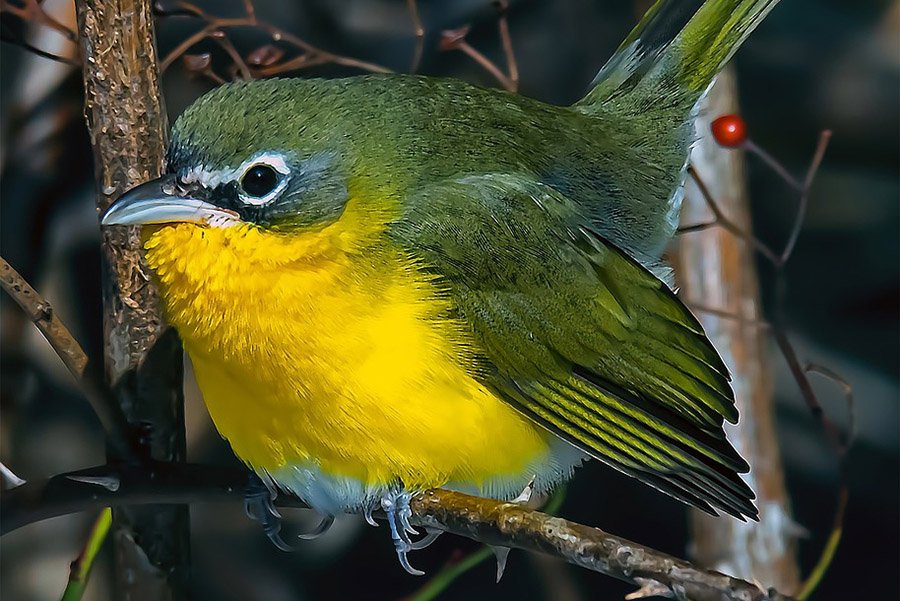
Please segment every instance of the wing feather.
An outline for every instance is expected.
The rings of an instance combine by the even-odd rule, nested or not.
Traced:
[[[394,238],[447,289],[460,317],[471,327],[484,366],[477,376],[525,415],[596,458],[675,497],[711,513],[720,510],[740,518],[756,516],[752,492],[738,475],[749,467],[727,441],[721,425],[738,420],[728,371],[697,320],[662,281],[598,234],[577,203],[541,183],[518,176],[499,174],[463,178],[427,187],[411,200],[403,217],[391,226]]]

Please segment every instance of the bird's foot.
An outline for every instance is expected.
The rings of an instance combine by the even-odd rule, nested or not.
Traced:
[[[273,502],[277,495],[276,491],[267,487],[263,481],[255,474],[251,474],[251,480],[247,488],[244,501],[245,511],[248,517],[259,523],[267,537],[278,549],[288,552],[296,551],[297,547],[285,541],[281,535],[282,523],[282,517],[275,507]],[[325,513],[317,526],[308,532],[299,534],[298,538],[305,540],[313,540],[325,533],[333,524],[335,520],[334,516]]]
[[[394,490],[387,493],[380,501],[381,509],[385,512],[390,529],[391,535],[400,564],[407,572],[413,575],[424,575],[423,571],[414,568],[410,565],[407,555],[410,551],[424,549],[436,540],[442,531],[426,529],[426,534],[420,539],[414,542],[410,538],[410,534],[418,534],[417,530],[413,528],[409,521],[412,514],[410,507],[411,494],[402,490]],[[374,525],[371,508],[365,512],[367,522]]]

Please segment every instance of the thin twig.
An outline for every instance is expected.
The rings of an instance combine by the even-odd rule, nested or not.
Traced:
[[[0,38],[0,42],[6,43],[15,46],[19,47],[27,51],[40,57],[64,64],[76,67],[81,67],[80,61],[71,58],[58,55],[51,53],[36,47],[26,41],[4,36]]]
[[[783,179],[789,186],[797,191],[801,190],[802,186],[794,176],[790,174],[786,168],[766,150],[756,144],[756,143],[749,139],[742,144],[744,149],[758,157],[771,169]]]
[[[413,24],[413,28],[415,36],[415,46],[412,60],[410,68],[410,73],[416,73],[420,66],[424,50],[425,34],[425,30],[419,13],[417,0],[407,0],[407,7]]]
[[[412,524],[454,533],[491,545],[515,548],[552,555],[575,565],[642,586],[651,581],[666,589],[671,596],[679,595],[697,601],[788,601],[788,597],[772,590],[766,591],[751,583],[697,567],[688,562],[602,531],[530,509],[519,504],[502,502],[444,490],[429,490],[412,497]],[[0,532],[5,533],[38,520],[104,506],[206,502],[243,499],[247,492],[247,476],[241,470],[176,463],[151,463],[138,469],[104,466],[56,476],[47,480],[35,480],[2,494],[3,511],[0,515]],[[296,498],[281,496],[275,501],[280,505],[302,506]]]
[[[708,314],[720,318],[736,322],[742,325],[747,325],[765,330],[769,330],[772,326],[765,320],[754,318],[746,318],[744,316],[701,304],[686,302],[687,306],[691,309],[695,311]]]
[[[63,24],[47,13],[43,8],[38,0],[24,0],[22,6],[18,6],[6,0],[0,1],[0,12],[7,12],[16,16],[24,21],[31,22],[45,26],[58,32],[64,36],[69,42],[77,42],[77,35],[74,31]]]
[[[845,455],[855,440],[857,432],[857,426],[854,391],[852,385],[838,373],[828,367],[812,363],[807,363],[804,367],[804,371],[808,373],[814,373],[822,376],[829,380],[838,386],[844,394],[847,411],[847,434],[840,448],[840,454]]]
[[[251,0],[242,0],[243,2],[245,13],[248,19],[256,20],[255,6]]]
[[[801,193],[797,212],[787,241],[781,253],[777,253],[751,234],[738,227],[724,215],[700,176],[691,165],[688,169],[715,218],[713,223],[720,226],[744,240],[766,257],[775,269],[775,325],[770,327],[776,342],[810,411],[820,424],[830,447],[840,461],[840,482],[837,506],[831,533],[814,569],[803,584],[797,599],[806,599],[816,588],[832,562],[841,538],[849,495],[849,489],[844,461],[854,438],[855,428],[855,413],[852,386],[832,369],[812,364],[802,366],[796,352],[785,331],[784,303],[786,292],[785,267],[795,249],[808,209],[811,188],[822,162],[832,134],[829,130],[823,130],[820,134],[814,155],[802,184],[798,183],[780,163],[767,152],[750,141],[745,143],[744,147],[758,156],[790,186]],[[848,435],[843,439],[839,430],[824,410],[808,378],[808,373],[817,373],[830,379],[841,387],[845,395],[848,408]],[[700,224],[695,229],[705,228],[710,224]]]
[[[748,232],[744,230],[725,216],[718,204],[712,196],[707,185],[694,166],[690,165],[688,168],[688,173],[693,179],[707,204],[714,215],[716,223],[734,235],[742,239],[774,263],[779,262],[779,256],[768,246]]]
[[[834,451],[840,456],[844,454],[844,444],[838,429],[827,415],[818,399],[791,343],[786,334],[779,327],[773,330],[775,339],[801,392],[802,397],[813,415],[818,419],[826,435],[827,440]]]
[[[455,29],[442,31],[439,49],[443,51],[457,50],[461,51],[471,58],[494,78],[508,91],[513,92],[515,86],[508,76],[493,62],[469,44],[465,39],[470,29],[469,25]]]
[[[849,491],[847,486],[842,486],[839,492],[837,508],[834,515],[832,528],[825,545],[815,565],[806,579],[801,585],[800,590],[796,595],[797,601],[804,601],[809,598],[821,582],[831,565],[842,538],[846,511],[849,500]]]
[[[307,60],[291,62],[292,68],[307,68],[313,65],[331,63],[377,73],[391,73],[390,69],[377,64],[333,53],[320,48],[295,35],[257,17],[254,6],[250,0],[244,0],[245,16],[234,18],[224,18],[213,16],[190,2],[176,2],[173,10],[156,5],[156,14],[160,17],[186,17],[199,19],[205,22],[205,26],[185,39],[166,55],[160,63],[160,70],[164,71],[195,45],[208,38],[213,38],[223,47],[246,79],[252,78],[256,75],[266,75],[285,72],[292,69],[270,65],[265,69],[255,70],[250,67],[246,58],[242,57],[228,38],[226,30],[236,28],[253,28],[266,32],[274,42],[282,42],[312,56]]]
[[[120,406],[105,387],[97,384],[98,378],[88,372],[89,361],[87,355],[71,333],[61,321],[49,302],[39,295],[6,260],[0,257],[0,286],[17,303],[46,339],[77,383],[103,425],[109,441],[124,458],[130,456],[130,445],[127,441],[128,426]]]
[[[3,289],[19,305],[26,315],[39,329],[76,380],[83,378],[88,362],[88,357],[70,332],[60,320],[50,304],[37,293],[12,267],[5,259],[0,258],[0,283]]]
[[[514,93],[516,89],[516,84],[505,74],[488,58],[465,41],[458,42],[457,48],[472,59],[492,76],[507,90]]]
[[[224,49],[231,59],[234,66],[241,75],[241,79],[248,80],[254,78],[247,63],[237,50],[233,43],[223,31],[219,30],[212,33],[209,37],[221,47]]]
[[[693,232],[703,231],[717,227],[721,224],[714,220],[713,221],[705,222],[683,226],[679,226],[676,231],[676,235],[680,235]]]
[[[498,23],[499,33],[504,54],[506,58],[508,78],[511,85],[511,92],[517,92],[519,85],[519,71],[513,48],[512,40],[509,29],[508,20],[509,5],[508,0],[497,0],[495,4],[499,13]]]
[[[815,152],[803,184],[797,213],[791,233],[782,253],[780,257],[780,264],[784,265],[790,257],[794,249],[804,222],[809,202],[811,187],[823,159],[832,135],[831,130],[825,130],[821,132]]]
[[[845,379],[832,369],[818,364],[808,364],[804,366],[804,372],[820,374],[840,387],[845,397],[848,415],[847,435],[845,439],[836,450],[840,460],[841,481],[833,523],[829,536],[816,564],[800,588],[797,599],[802,601],[808,598],[821,582],[833,561],[842,538],[845,516],[849,500],[849,485],[847,481],[846,466],[846,454],[852,446],[857,432],[854,394],[853,387]]]

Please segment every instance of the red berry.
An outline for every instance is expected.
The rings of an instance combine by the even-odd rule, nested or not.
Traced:
[[[734,148],[742,146],[747,140],[747,130],[745,121],[739,115],[729,114],[716,118],[711,124],[711,131],[716,142],[723,147]]]

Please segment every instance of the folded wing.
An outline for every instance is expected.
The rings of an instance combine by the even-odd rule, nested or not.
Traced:
[[[448,181],[429,187],[411,199],[402,217],[392,225],[391,235],[434,276],[452,298],[460,318],[472,327],[481,361],[478,377],[518,410],[592,456],[675,497],[711,513],[720,510],[740,518],[757,516],[752,492],[737,474],[749,468],[725,438],[722,421],[736,422],[737,416],[727,370],[695,318],[663,283],[633,259],[596,234],[578,205],[544,184],[509,174],[488,174]]]

